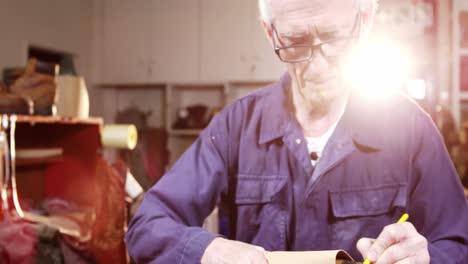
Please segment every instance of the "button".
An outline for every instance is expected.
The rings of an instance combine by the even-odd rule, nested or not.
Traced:
[[[211,140],[215,140],[217,138],[215,136],[211,136]]]
[[[311,152],[310,155],[310,159],[314,161],[318,160],[319,156],[318,158],[318,153],[316,152]]]
[[[296,144],[301,144],[302,140],[299,138],[298,138],[295,140]]]

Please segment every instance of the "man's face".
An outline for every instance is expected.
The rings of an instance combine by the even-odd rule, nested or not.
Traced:
[[[356,20],[359,9],[355,0],[271,0],[273,17],[272,24],[274,29],[273,36],[276,47],[280,48],[289,46],[316,45],[326,42],[332,42],[337,39],[348,39],[348,44],[338,46],[342,54],[348,54],[357,39],[359,26],[356,27]],[[305,103],[315,108],[327,107],[334,99],[346,93],[347,86],[343,84],[340,71],[340,64],[344,56],[328,56],[315,49],[310,60],[301,62],[287,63],[288,70],[293,80],[292,89],[304,99]]]

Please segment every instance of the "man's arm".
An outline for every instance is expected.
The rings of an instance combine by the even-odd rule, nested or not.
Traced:
[[[208,232],[200,227],[205,219],[216,205],[221,194],[227,187],[226,145],[222,141],[227,140],[219,124],[220,120],[213,120],[211,125],[204,131],[196,141],[176,163],[170,171],[161,178],[159,182],[148,191],[138,211],[130,223],[126,238],[130,254],[137,263],[194,263],[199,262],[207,246],[217,235]]]
[[[413,163],[414,167],[413,176],[410,180],[411,192],[409,197],[410,203],[409,211],[411,223],[401,223],[387,226],[376,240],[362,239],[358,242],[358,248],[364,256],[377,263],[430,263],[464,263],[468,257],[468,206],[456,171],[439,134],[429,117],[424,115],[417,122],[414,138],[416,142]]]
[[[463,193],[463,189],[455,168],[450,158],[442,139],[435,126],[427,115],[421,122],[421,132],[422,136],[420,146],[414,160],[415,170],[415,175],[412,186],[415,186],[411,193],[410,202],[411,200],[410,214],[414,214],[413,222],[417,230],[427,238],[428,242],[429,251],[431,258],[431,263],[464,263],[468,257],[468,203]]]

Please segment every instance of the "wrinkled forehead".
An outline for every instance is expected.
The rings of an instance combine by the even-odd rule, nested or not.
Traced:
[[[359,11],[358,0],[271,0],[273,22],[278,33],[287,35],[296,33],[307,32],[315,28],[320,31],[347,31],[351,30],[354,24],[357,13]]]

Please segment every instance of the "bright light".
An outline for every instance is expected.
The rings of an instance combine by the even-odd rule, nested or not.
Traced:
[[[406,88],[409,95],[411,97],[415,99],[420,100],[424,99],[426,95],[426,84],[425,80],[418,79],[416,80],[411,80],[407,82]]]
[[[411,68],[411,57],[404,49],[395,43],[384,41],[373,41],[363,47],[349,58],[343,69],[345,77],[352,85],[354,89],[357,89],[367,97],[378,98],[385,97],[389,92],[404,88],[409,76]]]

